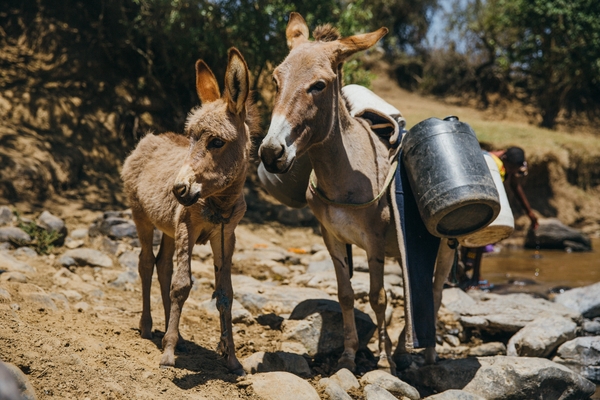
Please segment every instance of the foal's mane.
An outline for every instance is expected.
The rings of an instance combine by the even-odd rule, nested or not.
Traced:
[[[330,24],[325,24],[316,27],[313,32],[313,36],[315,41],[328,42],[334,41],[339,39],[342,37],[338,29],[334,27]]]

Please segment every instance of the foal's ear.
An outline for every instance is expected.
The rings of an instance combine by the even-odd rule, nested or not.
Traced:
[[[348,57],[356,52],[368,49],[374,45],[384,36],[388,33],[388,28],[383,27],[374,32],[347,37],[338,40],[337,43],[338,62],[344,61]]]
[[[244,110],[245,103],[249,93],[249,74],[247,65],[241,54],[236,48],[233,47],[229,49],[229,59],[225,79],[225,95],[227,102],[229,111],[235,114],[241,114]]]
[[[196,69],[196,87],[197,93],[202,103],[208,103],[216,100],[220,98],[220,92],[217,80],[211,70],[204,61],[198,60],[195,65]]]
[[[309,36],[309,30],[307,25],[303,17],[299,13],[293,12],[290,15],[286,30],[286,36],[288,48],[291,49],[300,43],[308,40]]]

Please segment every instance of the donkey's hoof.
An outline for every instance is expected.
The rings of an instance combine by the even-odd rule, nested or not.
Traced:
[[[412,363],[413,362],[412,357],[409,353],[401,353],[393,356],[393,362],[395,363],[397,370],[403,370],[409,368]]]
[[[148,321],[144,321],[140,320],[139,326],[140,332],[141,337],[144,339],[152,339],[152,320]]]
[[[142,329],[140,333],[141,338],[146,339],[147,339],[151,340],[153,336],[151,330],[146,330]]]
[[[246,376],[246,373],[242,367],[232,370],[230,370],[230,373],[240,377],[242,377]]]
[[[159,364],[160,368],[163,369],[170,367],[173,367],[175,364],[174,354],[170,353],[171,354],[165,353],[164,353]]]
[[[356,370],[356,364],[354,360],[347,358],[341,358],[338,362],[336,367],[336,371],[338,371],[342,369],[347,369],[352,372],[354,373]]]

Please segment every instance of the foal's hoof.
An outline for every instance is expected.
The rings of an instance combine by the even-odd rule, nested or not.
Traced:
[[[230,371],[230,373],[235,375],[239,377],[243,377],[246,376],[246,373],[242,367],[235,369]]]

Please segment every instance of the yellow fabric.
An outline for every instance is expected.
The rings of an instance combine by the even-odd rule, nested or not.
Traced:
[[[501,159],[495,155],[491,153],[489,153],[497,165],[499,170],[502,181],[504,182],[506,174],[506,170],[504,165]]]

